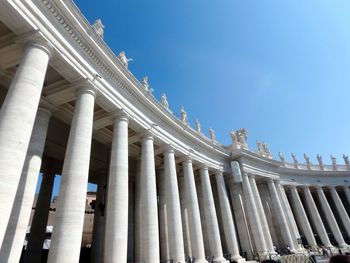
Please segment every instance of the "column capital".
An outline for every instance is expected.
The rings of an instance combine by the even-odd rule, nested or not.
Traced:
[[[188,155],[186,157],[185,155],[183,162],[182,160],[182,164],[192,164],[192,158]]]
[[[126,111],[122,109],[117,109],[119,110],[114,111],[112,114],[114,121],[117,120],[122,120],[128,122],[129,122],[130,116]]]
[[[143,141],[148,140],[152,140],[153,142],[154,138],[154,135],[152,131],[151,130],[147,130],[142,134],[141,139]]]
[[[87,93],[93,95],[95,99],[96,95],[96,89],[94,85],[87,80],[85,81],[83,81],[83,82],[77,90],[77,96],[81,94]]]
[[[208,171],[209,170],[208,165],[204,163],[205,164],[201,164],[199,165],[200,171]]]
[[[164,148],[163,154],[165,155],[166,154],[172,153],[176,152],[174,150],[174,146],[172,144],[168,143],[169,144],[164,144],[163,148]]]
[[[54,54],[54,49],[50,42],[42,36],[39,30],[35,30],[30,32],[29,32],[22,35],[16,38],[16,42],[22,45],[26,48],[31,47],[35,47],[40,49],[47,53],[51,60]]]

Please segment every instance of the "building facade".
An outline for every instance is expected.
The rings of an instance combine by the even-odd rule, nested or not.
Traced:
[[[61,174],[61,184],[57,202],[48,262],[79,262],[82,241],[87,187],[88,182],[98,184],[94,220],[90,262],[139,262],[154,263],[168,260],[183,262],[190,257],[197,262],[226,262],[229,258],[238,262],[276,254],[288,247],[291,253],[304,253],[302,243],[314,251],[319,244],[333,251],[349,251],[350,169],[348,157],[344,156],[344,165],[339,165],[333,157],[331,165],[324,165],[319,155],[317,166],[304,156],[306,164],[300,164],[293,155],[294,163],[288,163],[280,153],[280,160],[273,159],[266,144],[257,142],[257,151],[248,148],[247,131],[243,129],[230,133],[232,144],[226,147],[215,140],[215,132],[210,129],[210,139],[203,135],[199,121],[194,129],[188,124],[186,112],[182,108],[180,118],[174,116],[164,94],[160,102],[155,99],[146,78],[139,82],[128,69],[128,59],[123,51],[117,57],[103,41],[103,25],[99,19],[91,26],[71,0],[1,0],[0,5],[0,157],[0,262],[19,262],[32,208],[39,171],[44,174],[23,258],[24,262],[40,262],[42,245],[44,240],[55,174]]]

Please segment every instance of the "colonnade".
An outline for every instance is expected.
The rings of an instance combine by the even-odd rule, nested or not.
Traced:
[[[280,243],[287,245],[292,253],[303,252],[299,241],[301,232],[311,247],[317,246],[315,234],[319,235],[322,245],[332,247],[326,228],[330,229],[340,249],[349,249],[339,225],[338,217],[349,238],[350,232],[349,216],[335,187],[329,187],[331,199],[335,206],[333,211],[322,187],[318,186],[313,197],[309,186],[282,186],[278,179],[243,173],[242,183],[233,185],[224,180],[223,172],[211,169],[208,164],[197,162],[195,168],[191,156],[176,156],[176,149],[171,144],[162,144],[163,164],[157,181],[154,146],[154,135],[150,129],[141,134],[141,151],[134,194],[135,204],[135,262],[153,263],[172,258],[175,262],[185,262],[187,256],[195,258],[196,262],[207,262],[206,256],[212,256],[215,262],[227,262],[224,256],[223,243],[232,260],[241,261],[240,250],[250,250],[263,255],[276,254],[272,231],[282,233]],[[18,262],[20,257],[33,202],[51,114],[49,110],[39,105],[45,74],[52,52],[49,44],[31,40],[25,45],[23,58],[12,82],[0,112],[0,181],[0,245],[0,262]],[[77,91],[70,131],[63,164],[61,183],[51,243],[47,262],[79,262],[89,171],[95,101],[97,90],[91,82],[84,82]],[[128,143],[129,115],[122,109],[113,115],[113,132],[108,177],[105,220],[101,220],[101,215],[96,213],[93,245],[95,261],[114,262],[128,262],[128,238],[130,194],[129,189],[130,180]],[[55,175],[53,171],[46,171],[39,194],[24,262],[38,262],[45,236],[47,217]],[[268,222],[259,183],[266,184],[272,216],[276,221],[276,229],[271,229],[272,224]],[[201,217],[197,191],[200,186],[203,213]],[[179,193],[179,173],[182,177],[183,197]],[[346,185],[343,192],[350,204],[350,192]],[[235,204],[236,189],[244,198]],[[240,238],[236,232],[237,227],[245,230]],[[217,186],[217,197],[213,194],[212,184]],[[176,162],[177,157],[182,159],[180,167]],[[318,198],[319,208],[315,202],[314,195]],[[196,189],[196,175],[200,182]],[[238,242],[246,237],[250,241]],[[216,197],[220,205],[214,205]],[[204,240],[204,231],[209,240]],[[205,250],[204,242],[209,245]],[[215,183],[210,179],[215,176]],[[220,234],[221,227],[224,234]]]

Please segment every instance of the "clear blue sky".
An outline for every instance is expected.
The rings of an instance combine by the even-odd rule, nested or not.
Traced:
[[[299,160],[303,161],[302,155],[305,151],[314,161],[317,153],[323,155],[324,161],[330,163],[329,155],[332,153],[338,157],[338,162],[342,162],[342,153],[349,153],[350,145],[349,103],[350,87],[350,1],[340,0],[247,1],[225,0],[218,1],[200,0],[184,0],[170,1],[158,0],[96,1],[76,0],[76,4],[91,23],[100,17],[105,26],[105,41],[117,55],[122,50],[126,51],[127,56],[134,59],[129,68],[138,79],[146,74],[157,98],[166,93],[171,109],[178,115],[180,107],[184,105],[193,126],[196,117],[200,120],[206,134],[209,127],[213,127],[220,142],[230,144],[229,130],[245,127],[249,130],[249,144],[254,149],[256,139],[266,141],[275,155],[281,150],[287,157],[292,152],[296,153]]]
[[[117,55],[122,49],[126,51],[127,56],[134,59],[129,68],[138,79],[148,74],[150,83],[157,98],[166,92],[172,111],[178,115],[182,104],[187,111],[192,127],[196,118],[200,120],[205,133],[212,126],[216,132],[217,139],[224,144],[230,144],[228,132],[232,129],[247,128],[249,132],[249,145],[255,149],[255,140],[265,140],[276,157],[281,150],[289,160],[291,151],[296,153],[300,162],[304,162],[303,153],[307,153],[315,164],[317,152],[323,155],[324,162],[330,163],[330,153],[338,157],[338,162],[342,162],[342,153],[350,154],[350,126],[349,119],[350,107],[349,103],[350,93],[350,0],[303,0],[283,1],[279,0],[251,1],[223,0],[219,1],[199,0],[178,0],[174,1],[154,0],[143,1],[137,0],[112,1],[102,0],[77,0],[76,3],[91,24],[99,17],[105,25],[105,41]],[[57,183],[53,192],[57,193]]]

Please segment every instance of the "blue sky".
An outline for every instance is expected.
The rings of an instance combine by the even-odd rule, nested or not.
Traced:
[[[290,153],[295,152],[300,162],[304,162],[303,153],[307,153],[315,164],[317,153],[321,154],[325,163],[330,163],[329,154],[335,155],[342,164],[342,153],[350,154],[350,142],[349,102],[350,94],[350,0],[303,0],[283,1],[279,0],[253,1],[223,0],[219,1],[201,0],[179,0],[175,1],[153,0],[144,1],[136,0],[117,1],[97,0],[76,0],[76,4],[92,24],[99,17],[105,25],[105,41],[117,55],[123,49],[129,57],[135,59],[128,68],[139,79],[148,74],[150,84],[157,98],[166,93],[172,111],[179,116],[179,107],[184,106],[193,127],[196,118],[199,119],[205,132],[211,127],[215,130],[217,139],[224,144],[230,144],[229,130],[244,127],[248,129],[250,147],[255,149],[255,140],[265,140],[276,157],[280,150],[290,159]]]

